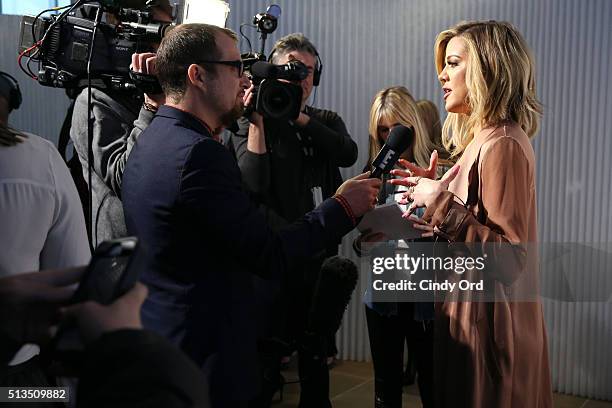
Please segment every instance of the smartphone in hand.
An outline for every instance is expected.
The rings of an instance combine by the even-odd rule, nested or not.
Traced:
[[[71,304],[92,301],[105,305],[109,304],[130,290],[138,281],[141,268],[137,257],[138,241],[136,237],[127,237],[103,242],[97,247],[87,268],[71,300]],[[81,354],[84,348],[77,327],[72,324],[60,324],[52,343],[45,353],[47,358],[54,362],[60,376],[78,376]]]
[[[91,300],[101,304],[109,304],[132,288],[138,279],[139,268],[131,267],[138,245],[138,240],[134,237],[127,237],[103,242],[96,249],[90,263],[81,280],[72,300],[72,304]]]

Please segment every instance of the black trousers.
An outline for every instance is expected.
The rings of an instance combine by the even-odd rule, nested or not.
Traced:
[[[370,345],[375,375],[375,407],[380,408],[401,408],[402,404],[403,368],[404,342],[408,336],[408,340],[410,353],[414,354],[416,362],[418,385],[423,408],[433,407],[433,321],[416,321],[413,317],[414,308],[412,303],[399,303],[398,307],[399,311],[397,315],[383,315],[365,306]]]

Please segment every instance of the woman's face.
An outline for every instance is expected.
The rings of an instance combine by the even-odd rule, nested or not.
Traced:
[[[379,140],[384,144],[387,140],[392,129],[394,127],[400,124],[387,118],[380,118],[377,125],[377,136]]]
[[[445,108],[447,112],[469,114],[468,97],[468,91],[466,83],[467,54],[465,42],[461,37],[453,37],[448,43],[445,52],[445,65],[438,77],[441,82],[443,91],[443,96],[445,103]]]

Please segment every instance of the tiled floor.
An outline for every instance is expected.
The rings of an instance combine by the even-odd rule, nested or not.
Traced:
[[[374,392],[373,371],[370,363],[362,363],[347,361],[339,361],[331,371],[331,390],[332,404],[334,408],[373,408],[373,398]],[[595,401],[573,396],[554,394],[554,408],[612,408],[612,402]],[[299,384],[289,384],[284,387],[283,402],[279,398],[279,394],[275,396],[274,408],[282,408],[297,407],[299,396]],[[416,408],[421,406],[417,388],[413,385],[404,388],[403,401],[403,408]],[[282,373],[287,381],[297,380],[297,375],[294,366]]]

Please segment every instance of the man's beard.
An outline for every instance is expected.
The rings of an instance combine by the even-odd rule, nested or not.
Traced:
[[[243,103],[240,99],[234,106],[231,110],[223,114],[220,119],[222,124],[227,127],[233,125],[237,119],[239,119],[244,113],[245,108]]]

